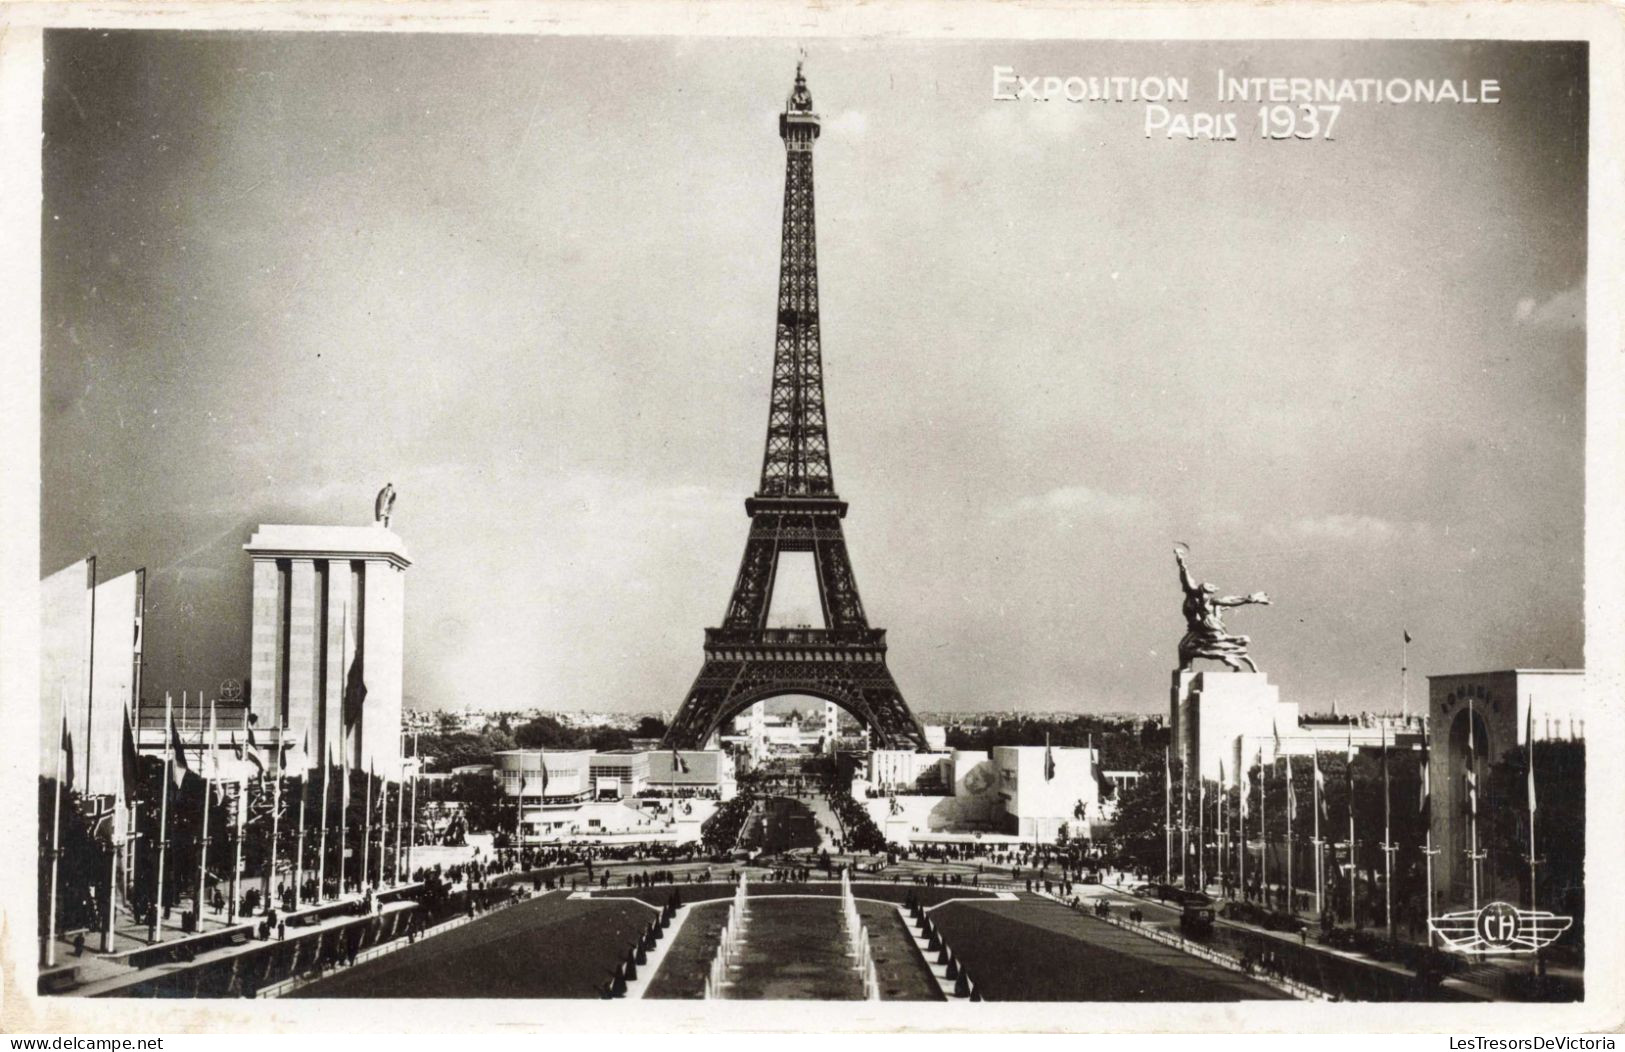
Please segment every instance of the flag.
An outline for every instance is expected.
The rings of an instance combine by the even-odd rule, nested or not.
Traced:
[[[1537,810],[1536,801],[1534,759],[1535,741],[1533,729],[1533,708],[1532,703],[1528,708],[1526,718],[1526,739],[1528,754],[1528,785],[1527,789],[1528,811],[1532,817]]]
[[[75,784],[75,767],[73,741],[66,716],[64,716],[62,722],[62,732],[60,748],[63,755],[63,767],[64,773],[62,784],[70,787]]]
[[[1476,741],[1475,730],[1476,716],[1473,709],[1472,699],[1469,695],[1468,714],[1468,745],[1466,759],[1467,764],[1466,777],[1466,786],[1468,798],[1469,814],[1476,818],[1477,812],[1477,780],[1475,768],[1476,754]]]
[[[672,752],[672,764],[673,772],[686,774],[690,773],[690,768],[674,746]]]
[[[1046,733],[1046,741],[1044,759],[1044,763],[1045,777],[1046,781],[1053,780],[1055,773],[1055,764],[1053,754],[1049,740],[1049,735]]]
[[[357,649],[353,623],[350,618],[347,604],[344,617],[344,653],[348,655],[348,667],[345,671],[345,681],[342,704],[342,719],[346,728],[359,722],[368,688],[363,681],[361,656]]]
[[[139,755],[135,740],[134,730],[131,720],[127,719],[124,723],[123,746],[122,750],[124,795],[126,799],[136,799],[139,785]]]
[[[1250,805],[1249,801],[1251,788],[1250,770],[1243,761],[1239,773],[1239,791],[1240,813],[1243,820],[1250,815]]]
[[[307,726],[302,737],[296,753],[290,753],[284,758],[283,767],[295,772],[294,777],[307,778],[310,765],[309,758],[309,748],[310,730]]]
[[[1402,633],[1404,642],[1407,645],[1414,641],[1408,630],[1402,629]]]
[[[111,795],[97,795],[82,797],[81,807],[88,831],[93,839],[104,845],[115,843],[120,839],[115,816],[118,810]]]
[[[540,763],[541,779],[542,783],[541,788],[544,799],[549,783],[549,776],[546,765],[545,758],[545,753],[540,756]]]
[[[246,745],[238,742],[234,732],[232,732],[230,742],[235,758],[239,761],[247,761],[253,764],[257,775],[263,776],[264,770],[263,763],[259,755],[252,736],[252,730],[250,726],[248,740]]]
[[[1287,766],[1287,806],[1289,815],[1295,815],[1298,807],[1295,785],[1295,781],[1293,777],[1291,760],[1289,756]]]
[[[265,772],[265,765],[255,738],[253,727],[251,723],[247,729],[246,754],[249,761],[254,764],[258,775],[263,776]]]
[[[1420,761],[1419,784],[1419,812],[1424,823],[1431,824],[1431,804],[1430,765],[1425,751]]]
[[[1324,774],[1318,763],[1318,748],[1314,754],[1313,775],[1316,792],[1319,802],[1319,816],[1322,821],[1329,822],[1329,806]]]
[[[183,786],[186,774],[190,772],[190,767],[186,758],[184,745],[180,737],[177,725],[172,716],[169,728],[171,750],[174,758],[172,772],[172,777],[177,790]]]

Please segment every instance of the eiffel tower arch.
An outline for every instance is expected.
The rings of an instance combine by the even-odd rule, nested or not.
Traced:
[[[700,749],[729,719],[756,702],[779,695],[806,694],[836,703],[869,728],[876,748],[925,748],[924,736],[886,664],[885,631],[868,625],[841,528],[848,505],[835,494],[825,416],[819,320],[812,152],[821,125],[798,64],[795,83],[779,123],[787,154],[773,383],[760,487],[745,503],[751,527],[723,626],[706,630],[704,663],[667,733],[667,747]],[[769,628],[767,621],[782,554],[793,552],[811,553],[824,623],[823,628]]]

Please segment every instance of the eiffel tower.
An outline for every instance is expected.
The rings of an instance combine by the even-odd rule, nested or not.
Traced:
[[[836,495],[830,463],[824,402],[820,343],[812,155],[820,123],[799,64],[794,85],[778,125],[787,152],[773,384],[760,488],[744,503],[752,524],[723,627],[706,629],[704,664],[667,733],[666,747],[700,749],[736,714],[758,701],[785,694],[805,694],[833,701],[869,728],[874,748],[925,748],[924,736],[886,665],[885,630],[869,627],[848,556],[841,523],[849,506]],[[767,620],[781,552],[812,553],[824,623],[824,628],[768,628]]]

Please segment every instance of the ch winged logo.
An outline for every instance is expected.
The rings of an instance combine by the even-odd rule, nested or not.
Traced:
[[[1445,949],[1462,954],[1503,955],[1531,954],[1552,943],[1572,926],[1573,918],[1542,910],[1525,910],[1500,901],[1487,904],[1477,911],[1467,910],[1430,918],[1429,927],[1441,940]]]

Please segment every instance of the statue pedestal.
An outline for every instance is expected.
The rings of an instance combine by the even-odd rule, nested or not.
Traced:
[[[1297,733],[1298,705],[1280,702],[1278,689],[1261,673],[1204,670],[1172,673],[1170,727],[1175,752],[1184,762],[1186,771],[1199,772],[1200,778],[1218,780],[1221,758],[1225,772],[1233,785],[1241,763],[1251,764],[1261,748],[1266,764],[1275,758],[1275,735],[1277,726],[1283,736]]]

